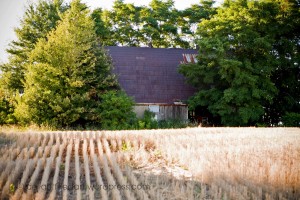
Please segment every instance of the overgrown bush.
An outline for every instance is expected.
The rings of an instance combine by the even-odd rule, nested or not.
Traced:
[[[137,128],[140,129],[163,129],[180,128],[184,128],[188,126],[188,123],[182,120],[176,119],[160,120],[156,120],[155,117],[155,113],[152,112],[148,110],[147,109],[144,113],[144,117],[143,118],[138,120],[138,124]]]
[[[14,110],[14,107],[11,101],[8,100],[10,99],[5,98],[4,94],[3,93],[0,88],[0,125],[7,124],[11,124],[16,122],[15,118],[13,114]]]
[[[188,125],[188,123],[182,120],[176,119],[170,119],[168,120],[162,120],[158,122],[158,127],[161,129],[179,128],[186,128]]]
[[[154,129],[158,128],[158,123],[156,119],[155,121],[155,113],[152,112],[148,110],[146,110],[145,109],[143,118],[138,120],[138,124],[137,128],[140,129]]]
[[[136,116],[132,109],[134,104],[133,100],[129,97],[127,96],[125,92],[121,91],[110,91],[103,95],[102,95],[100,119],[101,123],[101,126],[103,129],[112,130],[131,129],[136,120]]]

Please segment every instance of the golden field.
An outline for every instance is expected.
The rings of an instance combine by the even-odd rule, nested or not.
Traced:
[[[184,129],[129,131],[39,131],[17,132],[1,131],[0,136],[0,199],[164,199],[296,199],[300,199],[300,128],[187,128]]]

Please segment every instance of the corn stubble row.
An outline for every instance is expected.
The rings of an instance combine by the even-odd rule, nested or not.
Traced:
[[[300,138],[299,129],[209,128],[196,128],[195,129],[165,130],[100,132],[67,132],[17,133],[11,136],[16,139],[14,143],[0,148],[0,199],[134,199],[296,199],[300,198]],[[127,188],[123,186],[141,186],[137,189]],[[186,173],[193,174],[187,178]]]

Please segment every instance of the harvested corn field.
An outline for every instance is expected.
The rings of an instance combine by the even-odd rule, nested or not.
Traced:
[[[300,130],[296,128],[260,128],[188,128],[175,130],[121,131],[84,131],[5,133],[0,133],[0,199],[163,199],[300,199]]]

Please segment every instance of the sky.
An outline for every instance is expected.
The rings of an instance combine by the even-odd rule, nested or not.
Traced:
[[[14,32],[14,27],[18,27],[20,19],[21,19],[26,9],[26,5],[27,5],[31,2],[37,2],[37,0],[0,0],[0,63],[7,62],[8,56],[5,50],[8,46],[11,41],[16,39],[16,36]],[[85,3],[92,9],[99,7],[106,9],[110,9],[113,4],[113,0],[81,0]],[[190,6],[191,4],[195,4],[200,2],[200,0],[174,0],[176,9],[183,9]],[[151,0],[125,0],[124,3],[133,3],[136,5],[148,5]],[[219,3],[223,0],[216,0],[217,3]],[[67,3],[71,0],[66,0]]]

